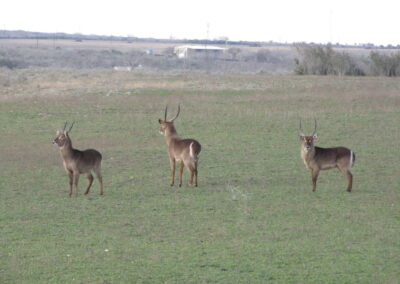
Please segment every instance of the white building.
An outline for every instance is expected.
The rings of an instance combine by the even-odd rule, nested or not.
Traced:
[[[227,48],[222,48],[217,46],[203,45],[185,45],[181,46],[178,46],[174,48],[174,52],[177,56],[179,58],[187,58],[198,57],[209,56],[213,58],[217,57],[222,56],[222,55],[226,49]]]
[[[132,67],[130,66],[114,66],[113,69],[115,71],[129,72],[132,71]]]

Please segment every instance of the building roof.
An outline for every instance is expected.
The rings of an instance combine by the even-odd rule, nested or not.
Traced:
[[[221,47],[215,46],[205,45],[205,44],[203,45],[184,45],[175,47],[175,49],[185,49],[202,50],[224,50],[226,49]]]

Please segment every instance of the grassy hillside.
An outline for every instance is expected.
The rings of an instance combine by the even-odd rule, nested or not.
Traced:
[[[397,283],[400,278],[400,168],[399,161],[400,81],[396,79],[327,77],[246,75],[213,75],[202,73],[117,73],[101,71],[25,70],[1,70],[0,77],[0,283],[304,283]],[[164,137],[158,134],[158,118],[162,117],[165,104],[169,105],[172,114],[181,102],[181,114],[174,124],[182,137],[196,138],[203,146],[199,169],[199,188],[168,186],[169,166]],[[337,170],[321,172],[317,192],[311,193],[311,179],[300,158],[297,121],[302,117],[304,131],[313,131],[313,117],[318,119],[319,147],[346,146],[356,152],[353,193],[346,193],[346,181]],[[76,121],[70,137],[77,149],[94,148],[102,152],[105,189],[104,197],[99,196],[99,184],[95,181],[89,196],[82,195],[88,180],[81,175],[79,197],[68,198],[68,181],[57,149],[51,143],[57,129],[61,129],[66,120]],[[184,183],[189,180],[185,170]]]

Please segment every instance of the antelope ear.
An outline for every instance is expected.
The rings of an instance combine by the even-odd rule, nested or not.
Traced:
[[[300,140],[304,140],[304,137],[306,136],[302,135],[299,135]]]
[[[65,130],[63,133],[65,134],[63,135],[68,135],[68,131]]]
[[[317,134],[314,134],[313,137],[314,140],[317,140],[318,138]]]
[[[162,122],[162,120],[161,119],[158,120],[159,122],[160,125]]]
[[[57,137],[60,133],[60,131],[58,129],[56,132]]]

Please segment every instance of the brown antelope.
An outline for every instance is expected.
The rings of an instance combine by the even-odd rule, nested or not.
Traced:
[[[190,173],[190,180],[189,184],[193,186],[193,176],[194,178],[194,184],[197,188],[198,184],[197,180],[198,176],[198,166],[199,154],[201,150],[201,146],[199,142],[193,139],[181,139],[178,134],[174,126],[174,121],[178,116],[180,112],[180,105],[178,105],[178,111],[175,117],[168,121],[167,118],[167,106],[165,109],[165,113],[164,120],[159,119],[160,126],[160,134],[165,136],[168,148],[168,153],[170,161],[171,170],[171,174],[170,185],[173,186],[175,174],[176,162],[180,162],[180,171],[179,188],[182,184],[182,178],[184,166],[186,166]]]
[[[304,135],[302,130],[301,121],[300,122],[301,157],[306,167],[311,170],[313,187],[311,191],[316,192],[316,184],[320,170],[326,170],[336,168],[338,168],[348,180],[347,192],[351,192],[352,188],[352,181],[353,177],[349,169],[354,165],[355,159],[355,153],[349,149],[344,147],[326,148],[322,148],[314,146],[314,142],[317,138],[316,129],[317,131],[317,123],[315,119],[315,126],[313,134],[309,136]]]
[[[89,183],[85,191],[85,195],[87,195],[94,180],[92,173],[93,171],[96,175],[100,184],[100,195],[103,195],[103,184],[101,170],[102,155],[97,150],[89,149],[82,151],[73,148],[71,138],[70,140],[69,133],[74,125],[74,121],[67,132],[65,129],[68,123],[66,122],[62,131],[57,131],[57,136],[52,143],[58,145],[65,170],[69,177],[69,196],[72,196],[72,186],[75,185],[76,197],[78,194],[78,183],[80,174],[86,174],[89,181]]]

